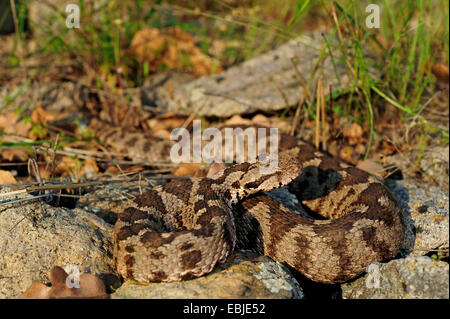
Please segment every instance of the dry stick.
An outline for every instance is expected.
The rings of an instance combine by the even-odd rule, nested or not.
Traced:
[[[53,179],[55,167],[56,151],[56,149],[58,144],[59,136],[59,132],[56,137],[55,143],[53,151],[52,163],[50,179]],[[59,206],[60,204],[60,196],[58,196],[56,201],[56,205]],[[59,195],[61,195],[62,191],[62,190],[63,189],[59,190]]]
[[[49,194],[45,194],[41,195],[38,195],[28,198],[15,199],[0,203],[0,206],[5,205],[16,203],[20,202],[31,201],[46,197],[51,197],[51,195]],[[10,229],[11,230],[19,224],[23,219],[22,218],[19,222]]]
[[[66,135],[74,137],[79,139],[81,137],[71,132],[60,128],[47,123],[44,126],[49,129],[53,131],[55,131],[66,134]]]
[[[280,85],[276,84],[276,87],[285,103],[285,109],[289,108],[289,104],[288,100],[286,96],[282,90],[279,86]]]
[[[21,37],[20,39],[19,27],[18,22],[16,9],[15,2],[14,0],[10,0],[10,6],[12,11],[14,26],[15,26],[15,30],[18,42],[19,52],[20,57],[22,58],[23,51]]]
[[[112,156],[125,156],[128,154],[115,152],[110,152],[108,151],[107,153],[103,151],[104,152],[86,150],[73,148],[69,147],[64,147],[64,150],[76,154],[90,155],[102,157],[105,156],[109,157]]]
[[[314,144],[317,149],[319,149],[320,140],[319,135],[320,137],[320,118],[321,102],[320,95],[322,84],[321,76],[319,76],[318,79],[317,83],[316,98],[316,124],[315,135]]]
[[[298,64],[293,61],[297,59],[297,57],[291,57],[290,62],[294,65],[294,69],[298,78],[301,83],[302,86],[305,87],[306,87],[307,83],[301,72],[300,72]]]
[[[55,165],[56,154],[56,150],[58,143],[59,138],[59,134],[57,134],[55,141],[55,142],[53,150],[52,163],[51,170],[50,179],[52,179],[54,175]]]
[[[334,22],[336,26],[337,32],[340,42],[340,43],[344,43],[342,34],[340,30],[339,24],[334,6],[331,6],[332,15]],[[349,68],[353,75],[353,77],[356,77],[356,74],[353,68],[348,60],[344,50],[342,50],[343,55],[345,63],[346,63],[348,68]]]
[[[28,162],[11,162],[9,163],[0,163],[0,167],[5,166],[19,166],[28,165]],[[39,162],[37,164],[45,164],[48,162]]]
[[[9,184],[6,186],[13,187],[24,187],[20,189],[6,193],[1,193],[0,196],[1,197],[12,195],[15,195],[27,192],[31,192],[45,190],[65,189],[67,188],[71,189],[74,188],[106,185],[108,184],[130,182],[138,179],[135,177],[130,179],[124,180],[113,180],[95,181],[76,183],[47,184],[42,186],[28,186],[13,184]],[[185,176],[165,175],[157,175],[155,176],[147,176],[146,179],[154,180],[163,179],[187,179],[192,177]]]
[[[76,151],[74,150],[69,152],[67,151],[55,150],[56,154],[61,155],[71,156],[76,155],[78,158],[99,161],[110,161],[114,164],[122,164],[137,165],[142,164],[140,165],[159,166],[172,166],[177,165],[176,163],[166,162],[157,162],[135,161],[120,160],[106,159],[101,159],[90,156],[79,154],[84,152],[86,153],[89,151],[79,151],[81,150]],[[42,153],[52,151],[54,150],[49,150],[42,147],[37,147],[37,151]],[[122,156],[126,156],[126,154],[116,153],[109,153],[114,154]]]
[[[324,60],[319,57],[315,64],[312,72],[311,73],[309,78],[305,90],[304,88],[304,93],[301,97],[297,106],[296,113],[295,112],[293,123],[290,131],[290,135],[294,135],[300,118],[302,106],[304,102],[306,102],[309,96],[309,93],[312,82],[314,77],[316,73],[319,68],[320,63]],[[303,77],[302,75],[299,79],[301,83],[304,83]],[[296,65],[296,69],[300,74],[301,75],[300,70],[299,71]],[[309,110],[309,105],[308,108]]]
[[[325,118],[326,120],[325,109],[325,104],[324,89],[321,83],[321,92],[320,96],[321,100],[322,120],[322,150],[326,151],[327,147],[326,142],[327,144],[327,134],[325,125],[326,123]]]

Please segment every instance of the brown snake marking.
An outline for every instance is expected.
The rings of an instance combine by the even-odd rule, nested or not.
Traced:
[[[228,168],[209,178],[192,178],[184,180],[174,180],[145,192],[120,214],[114,229],[114,254],[118,273],[125,279],[133,279],[140,282],[183,280],[203,275],[211,271],[217,263],[224,262],[235,246],[239,248],[251,248],[280,262],[285,262],[312,280],[327,283],[344,282],[364,272],[369,264],[394,258],[398,252],[403,240],[404,228],[401,209],[394,196],[379,179],[365,172],[318,152],[312,147],[292,137],[280,134],[279,169],[273,174],[261,175],[258,164],[243,163]],[[125,133],[97,121],[92,121],[91,127],[97,137],[119,150],[127,151],[132,160],[167,161],[171,143],[165,140],[152,138],[152,144],[148,143],[148,137],[140,133]],[[294,214],[277,201],[261,192],[288,185],[289,190],[295,193],[304,205],[312,211],[326,219],[314,219]]]

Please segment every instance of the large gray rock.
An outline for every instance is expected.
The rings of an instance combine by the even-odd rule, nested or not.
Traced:
[[[215,268],[215,270],[208,275],[191,280],[178,282],[160,283],[151,283],[147,285],[138,284],[132,281],[127,281],[111,295],[111,298],[153,298],[176,299],[180,298],[197,299],[217,298],[248,299],[262,298],[283,299],[294,299],[303,298],[303,293],[302,289],[298,283],[291,275],[287,268],[265,256],[260,256],[251,252],[241,251],[233,254],[226,263]]]
[[[34,281],[49,282],[48,276],[53,266],[61,266],[76,265],[80,272],[87,272],[97,275],[103,276],[115,273],[112,257],[111,227],[99,218],[80,209],[55,208],[45,203],[34,201],[0,206],[0,298],[11,298],[16,297],[23,293]],[[0,193],[11,191],[7,188],[1,188]],[[1,197],[2,202],[13,197]],[[30,195],[22,195],[22,199]]]
[[[227,117],[237,114],[251,113],[260,110],[267,111],[280,110],[290,106],[295,106],[305,94],[306,84],[311,76],[312,80],[310,88],[314,88],[320,75],[322,79],[326,95],[330,86],[335,90],[345,90],[351,86],[351,78],[339,50],[329,49],[334,52],[332,58],[327,50],[316,73],[315,65],[325,46],[325,40],[329,35],[323,36],[319,31],[290,41],[269,52],[260,55],[224,71],[219,74],[204,76],[196,80],[179,85],[170,84],[173,90],[166,89],[167,83],[163,82],[159,88],[152,86],[149,90],[157,90],[157,94],[153,94],[154,103],[165,110],[192,113],[202,116]],[[375,78],[377,73],[371,70],[371,76]],[[330,41],[332,47],[337,41]],[[292,61],[296,59],[297,66]]]
[[[404,220],[406,224],[406,236],[403,248],[403,252],[404,256],[409,255],[420,256],[425,255],[430,252],[448,252],[449,246],[449,195],[437,186],[425,184],[419,184],[418,181],[409,178],[401,181],[395,181],[388,180],[387,185],[395,194],[406,213]]]
[[[417,257],[412,256],[403,259],[393,260],[386,264],[377,263],[372,265],[372,269],[369,269],[369,273],[352,282],[341,285],[343,298],[354,299],[413,299],[417,298],[424,299],[444,299],[449,298],[449,266],[447,262],[440,261],[424,256]]]

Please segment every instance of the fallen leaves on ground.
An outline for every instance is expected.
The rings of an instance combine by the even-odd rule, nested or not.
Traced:
[[[39,104],[33,111],[31,115],[31,119],[36,123],[46,124],[46,123],[60,120],[64,118],[68,117],[68,113],[63,112],[61,113],[52,113],[47,111],[43,108],[41,104]]]
[[[38,282],[34,282],[20,297],[26,299],[43,299],[66,298],[71,298],[102,299],[106,299],[110,297],[106,292],[104,283],[101,279],[91,274],[82,274],[79,279],[79,288],[69,288],[66,283],[68,275],[62,267],[56,266],[51,270],[50,274],[51,288],[42,283]]]
[[[13,175],[12,175],[10,171],[0,170],[0,184],[16,184],[17,182]]]
[[[345,127],[343,131],[343,135],[347,138],[349,146],[350,145],[355,145],[359,143],[363,142],[363,131],[362,127],[358,124],[356,123],[352,123],[350,127]]]
[[[173,175],[178,176],[185,176],[204,177],[206,174],[205,169],[205,165],[201,163],[181,163],[178,167],[173,173]]]
[[[435,77],[436,77],[439,82],[449,82],[449,67],[445,65],[439,63],[435,63],[437,64],[434,64],[431,70],[431,71]]]
[[[221,69],[219,66],[214,69],[214,64],[212,59],[204,54],[196,45],[191,35],[176,26],[160,30],[155,28],[146,28],[139,31],[133,37],[130,48],[131,54],[141,63],[147,62],[149,72],[157,72],[162,66],[171,70],[182,70],[192,73],[197,76],[207,75],[215,71],[220,73]]]
[[[31,123],[26,123],[16,114],[12,112],[5,114],[0,114],[0,127],[5,133],[19,135],[19,136],[28,137],[28,135],[32,127]]]

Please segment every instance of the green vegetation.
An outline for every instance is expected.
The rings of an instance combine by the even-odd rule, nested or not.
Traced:
[[[57,21],[39,23],[40,36],[36,53],[63,54],[78,60],[84,68],[94,70],[107,78],[118,74],[127,81],[129,87],[139,86],[150,75],[148,63],[138,63],[127,54],[127,50],[135,33],[145,27],[163,28],[175,25],[194,35],[198,46],[207,54],[214,57],[225,68],[248,59],[277,45],[310,30],[327,27],[338,40],[338,45],[333,47],[327,42],[322,49],[323,54],[339,50],[346,58],[347,72],[354,81],[350,92],[333,92],[333,99],[337,98],[335,108],[339,113],[367,126],[370,132],[369,146],[375,136],[374,123],[378,114],[389,107],[398,109],[397,114],[405,121],[413,119],[424,136],[435,135],[444,143],[448,143],[448,133],[440,128],[433,127],[425,118],[423,111],[435,90],[435,79],[430,70],[435,63],[449,64],[449,5],[447,0],[360,1],[350,0],[282,1],[269,0],[253,1],[227,1],[223,0],[207,1],[154,1],[151,6],[144,0],[106,1],[95,7],[91,1],[77,0],[81,10],[81,29],[69,29],[64,27],[66,13],[55,9]],[[381,29],[366,28],[366,7],[370,2],[380,5]],[[26,0],[17,9],[18,31],[16,50],[21,41],[25,41],[24,26]],[[15,51],[9,55],[10,67],[19,65],[21,54]],[[370,75],[373,69],[383,76],[376,83]],[[365,57],[368,52],[375,57],[376,64],[370,64]],[[304,108],[308,116],[314,117],[314,108]],[[100,89],[106,83],[98,80],[97,84]],[[185,56],[186,64],[192,64]]]

